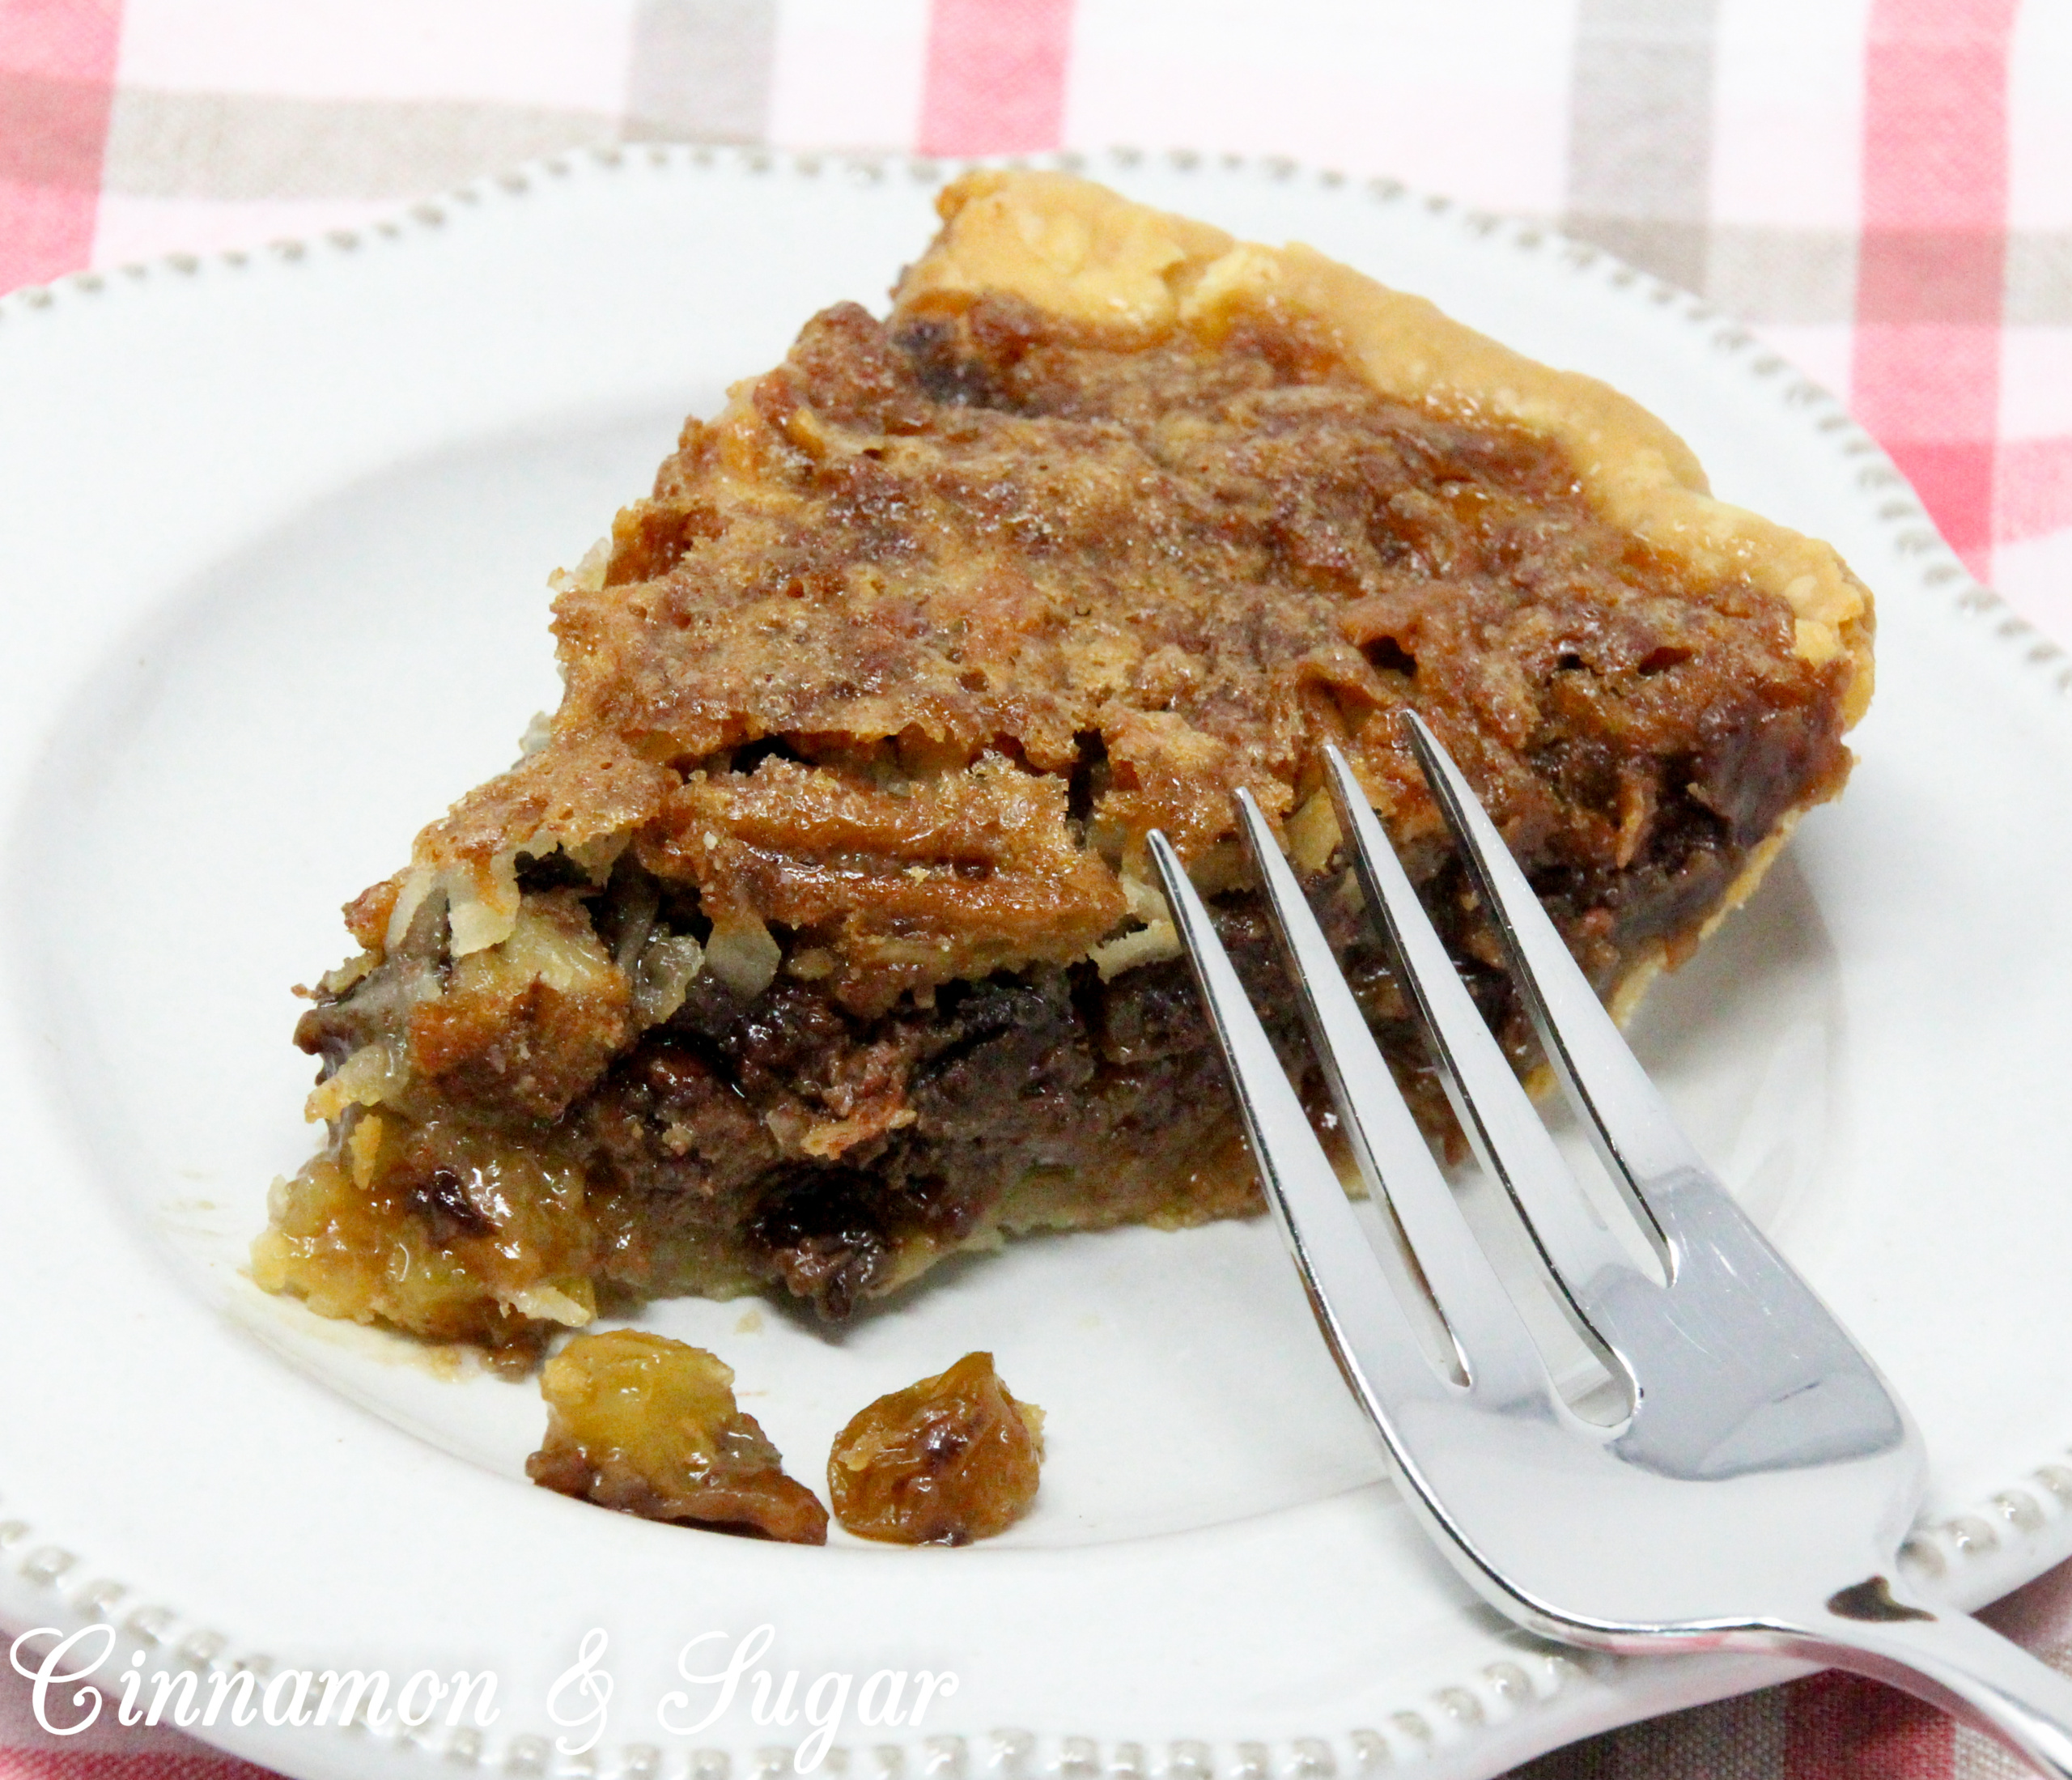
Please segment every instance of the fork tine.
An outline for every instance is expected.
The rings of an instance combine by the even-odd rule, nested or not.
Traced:
[[[1189,960],[1238,1098],[1240,1113],[1266,1195],[1332,1353],[1348,1384],[1401,1465],[1412,1468],[1397,1434],[1396,1417],[1408,1403],[1450,1401],[1458,1389],[1429,1362],[1405,1312],[1375,1260],[1343,1189],[1213,928],[1209,915],[1163,834],[1153,830],[1148,839],[1171,915]]]
[[[1579,1330],[1601,1356],[1622,1356],[1613,1305],[1637,1285],[1652,1288],[1582,1191],[1461,979],[1342,753],[1326,749],[1328,781],[1344,835],[1372,911],[1384,932],[1428,1038],[1450,1101],[1480,1162],[1501,1183],[1526,1224]]]
[[[1426,778],[1484,904],[1548,1062],[1612,1179],[1675,1278],[1678,1258],[1673,1230],[1652,1200],[1667,1182],[1705,1173],[1704,1166],[1570,953],[1459,769],[1419,717],[1406,712],[1406,729]]]
[[[1505,1289],[1463,1220],[1406,1107],[1303,895],[1255,801],[1242,790],[1237,798],[1240,818],[1306,1022],[1372,1195],[1391,1210],[1446,1323],[1471,1391],[1508,1400],[1522,1393],[1552,1393],[1541,1361]],[[1344,1192],[1326,1165],[1334,1213],[1358,1233]],[[1361,1233],[1352,1259],[1365,1272],[1375,1274],[1377,1256]],[[1276,1084],[1294,1101],[1276,1060],[1271,1066]],[[1312,1149],[1316,1142],[1297,1102],[1302,1136]],[[1416,1289],[1400,1272],[1395,1283],[1399,1292]],[[1176,892],[1161,856],[1170,900]],[[1183,930],[1191,958],[1199,955]]]

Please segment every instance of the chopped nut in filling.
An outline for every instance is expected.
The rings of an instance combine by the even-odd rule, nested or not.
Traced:
[[[911,1544],[962,1544],[1002,1532],[1028,1510],[1038,1490],[1042,1451],[1042,1411],[1013,1398],[1000,1379],[991,1353],[976,1351],[940,1374],[877,1400],[851,1421],[834,1442],[828,1464],[829,1489],[835,1517],[848,1531],[873,1540]]]
[[[797,1543],[825,1544],[828,1514],[812,1492],[783,1473],[780,1455],[754,1418],[738,1409],[732,1389],[733,1372],[710,1353],[662,1336],[622,1330],[578,1337],[546,1362],[541,1378],[550,1419],[545,1442],[527,1461],[527,1475],[542,1486],[639,1517]]]
[[[1830,548],[1711,499],[1692,455],[1662,424],[1594,380],[1536,365],[1305,249],[1258,249],[1060,176],[974,173],[945,193],[943,231],[880,318],[844,304],[809,321],[787,359],[698,422],[584,564],[554,579],[564,701],[517,763],[422,831],[409,866],[348,907],[358,956],[315,988],[295,1038],[319,1060],[322,1153],[277,1191],[254,1276],[325,1312],[485,1345],[513,1367],[614,1300],[779,1289],[837,1320],[952,1254],[1039,1229],[1194,1224],[1259,1205],[1221,1069],[1147,863],[1149,831],[1176,845],[1313,1105],[1323,1103],[1233,829],[1232,795],[1247,788],[1277,829],[1413,1109],[1441,1142],[1451,1115],[1348,877],[1319,766],[1325,743],[1344,749],[1488,1017],[1522,1070],[1535,1046],[1396,719],[1416,710],[1464,768],[1592,982],[1620,1013],[1748,892],[1801,814],[1840,791],[1871,680],[1870,597]]]

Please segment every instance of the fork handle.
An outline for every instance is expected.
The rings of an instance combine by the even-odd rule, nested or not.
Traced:
[[[1781,1644],[1790,1654],[1843,1668],[1911,1693],[2007,1745],[2053,1780],[2072,1780],[2072,1681],[1974,1618],[1951,1610],[1934,1610],[1897,1595],[1881,1577],[1839,1593],[1806,1622],[1803,1634],[1787,1633]]]

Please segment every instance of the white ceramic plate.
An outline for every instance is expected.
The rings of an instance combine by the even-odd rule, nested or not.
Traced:
[[[72,1628],[101,1618],[151,1664],[495,1671],[497,1722],[404,1737],[395,1770],[744,1774],[786,1763],[813,1726],[757,1722],[752,1690],[694,1736],[660,1723],[690,1638],[774,1628],[763,1667],[822,1673],[953,1672],[919,1726],[862,1723],[853,1693],[832,1742],[851,1771],[1321,1778],[1420,1757],[1433,1773],[1483,1776],[1588,1731],[1777,1677],[1760,1663],[1563,1659],[1475,1606],[1395,1502],[1264,1225],[1042,1241],[946,1270],[898,1308],[831,1336],[775,1309],[677,1302],[647,1320],[718,1349],[801,1476],[854,1408],[977,1346],[1050,1416],[1051,1455],[1038,1510],[1007,1539],[965,1552],[779,1548],[626,1521],[526,1486],[520,1468],[542,1424],[536,1393],[259,1294],[242,1271],[270,1179],[307,1153],[288,988],[336,961],[340,899],[396,867],[418,823],[507,759],[529,714],[555,700],[542,577],[576,558],[730,379],[774,363],[805,315],[839,297],[875,302],[929,232],[936,168],[655,151],[546,164],[356,237],[89,279],[0,302],[0,778],[8,797],[0,1005],[0,1271],[15,1331],[0,1387],[0,1623]],[[2072,1435],[2072,1201],[2058,1179],[2072,1132],[2063,1079],[2072,951],[2059,911],[2072,861],[2072,741],[2057,659],[1964,580],[1884,459],[1822,393],[1691,299],[1553,238],[1403,194],[1276,168],[1115,159],[1092,170],[1143,197],[1269,240],[1300,236],[1543,358],[1598,372],[1667,417],[1694,443],[1722,493],[1836,541],[1881,597],[1880,687],[1847,798],[1813,816],[1757,901],[1645,1013],[1637,1034],[1705,1148],[1888,1370],[1927,1431],[1936,1488],[1917,1557],[1951,1599],[1974,1605],[2072,1553],[2072,1472],[2049,1469]],[[372,1734],[260,1724],[204,1733],[297,1775],[361,1774]],[[556,1754],[549,1690],[597,1628],[615,1692],[590,1755]]]

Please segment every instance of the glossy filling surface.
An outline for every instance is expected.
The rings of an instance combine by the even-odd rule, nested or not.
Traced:
[[[528,1477],[542,1487],[636,1517],[793,1543],[825,1544],[828,1514],[809,1489],[783,1473],[781,1456],[754,1418],[740,1410],[733,1394],[734,1373],[709,1351],[640,1331],[618,1330],[575,1338],[546,1362],[540,1383],[548,1408],[547,1435],[525,1464]]]
[[[849,1421],[834,1442],[828,1464],[829,1492],[834,1516],[847,1531],[863,1537],[893,1544],[962,1545],[1003,1532],[1030,1509],[1040,1485],[1043,1416],[1039,1407],[1015,1400],[997,1374],[991,1353],[974,1351],[940,1374],[877,1400]]]

